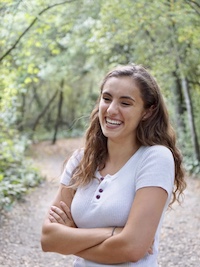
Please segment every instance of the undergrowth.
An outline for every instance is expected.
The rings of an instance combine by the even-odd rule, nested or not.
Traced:
[[[16,130],[7,129],[2,127],[0,134],[0,209],[9,209],[14,201],[19,200],[29,189],[34,187],[38,185],[42,180],[37,169],[33,167],[32,161],[25,156],[25,151],[29,143],[27,139],[23,136],[19,136]]]

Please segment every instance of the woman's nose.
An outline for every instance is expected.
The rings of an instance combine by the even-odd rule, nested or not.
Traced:
[[[112,101],[107,109],[107,113],[110,115],[117,114],[118,112],[118,106],[116,102]]]

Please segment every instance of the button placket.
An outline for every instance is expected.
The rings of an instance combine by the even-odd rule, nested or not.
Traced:
[[[103,193],[104,190],[101,188],[98,190],[98,193],[101,193],[96,195],[96,199],[100,199],[101,197],[101,195],[99,194]],[[101,187],[101,183],[104,179],[104,177],[101,177],[100,180],[100,185]]]

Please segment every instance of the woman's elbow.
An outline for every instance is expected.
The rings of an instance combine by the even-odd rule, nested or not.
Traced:
[[[130,258],[130,262],[131,262],[135,263],[142,259],[144,256],[145,255],[141,255],[134,253],[133,253]]]
[[[41,247],[43,252],[50,252],[50,250],[48,242],[46,241],[46,237],[45,237],[42,235],[40,243],[41,243]]]
[[[40,238],[41,247],[44,252],[52,252],[52,247],[51,236],[51,232],[48,225],[44,225],[42,228],[41,239]]]
[[[129,246],[131,247],[127,247],[126,252],[126,258],[128,261],[129,262],[133,262],[133,263],[137,262],[143,258],[146,254],[146,253],[143,249],[133,246],[135,247]]]

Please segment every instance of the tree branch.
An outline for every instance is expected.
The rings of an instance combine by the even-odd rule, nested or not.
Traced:
[[[41,11],[40,11],[38,15],[30,24],[18,38],[15,42],[11,47],[11,48],[6,51],[3,55],[3,56],[0,57],[0,62],[3,61],[4,58],[10,54],[13,49],[15,49],[15,48],[18,44],[22,38],[30,29],[36,22],[37,21],[39,16],[40,16],[45,12],[50,9],[63,4],[68,3],[74,2],[76,0],[67,0],[69,1],[64,1],[60,3],[57,3],[47,7]]]
[[[195,5],[200,8],[200,3],[198,3],[195,1],[191,0],[190,2],[194,4]],[[187,1],[188,1],[189,0],[187,0]]]
[[[33,133],[34,132],[40,120],[45,114],[56,97],[59,91],[58,89],[52,96],[49,101],[43,109],[36,119],[32,128]]]
[[[185,1],[189,6],[190,4],[190,8],[191,7],[195,10],[198,15],[200,15],[200,10],[197,9],[200,8],[200,4],[194,1],[190,0],[185,0]]]
[[[191,84],[200,86],[200,82],[196,81],[189,80],[187,81]]]

